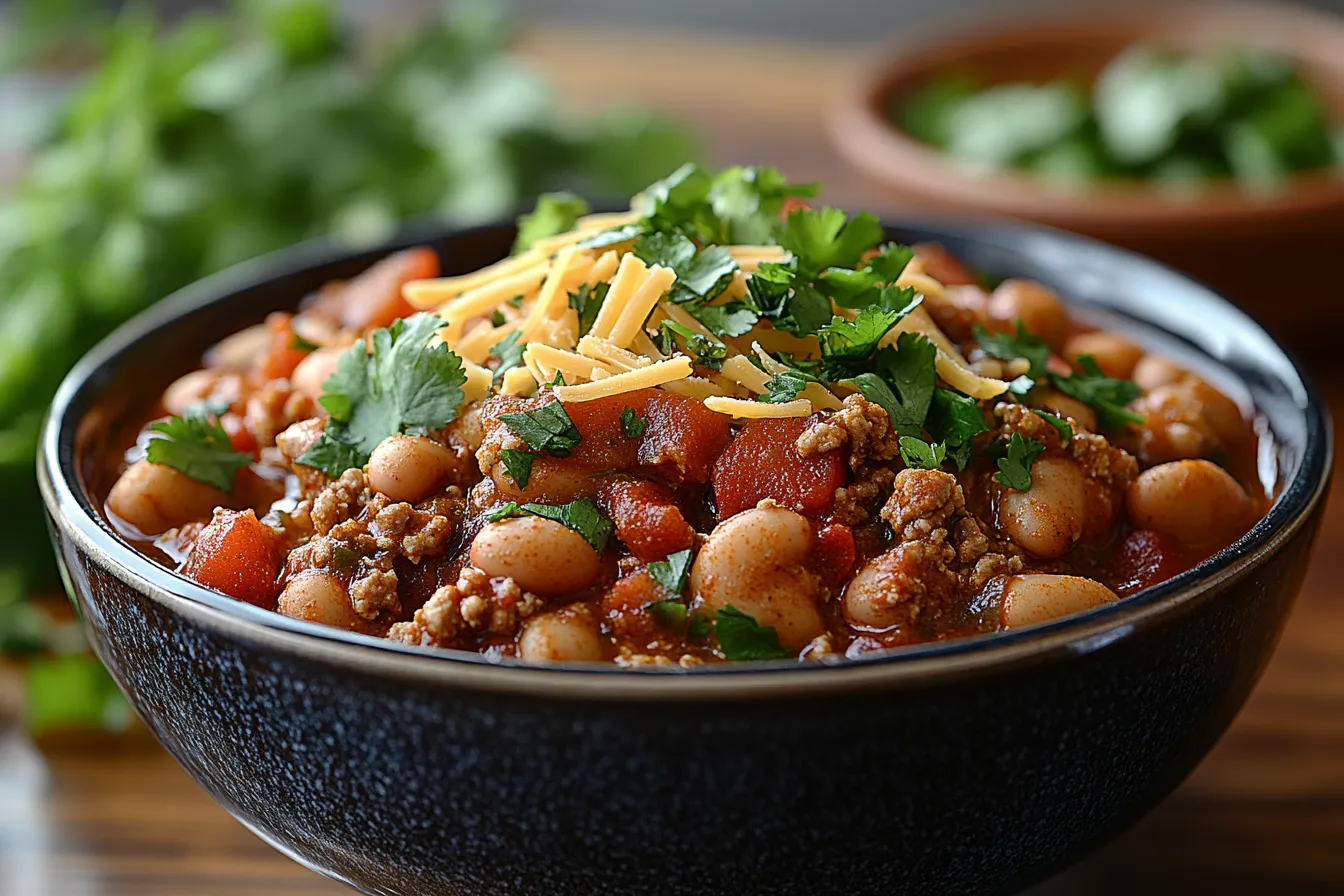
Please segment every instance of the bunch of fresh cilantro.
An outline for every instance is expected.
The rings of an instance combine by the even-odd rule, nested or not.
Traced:
[[[43,514],[32,474],[39,425],[56,386],[72,363],[111,328],[156,299],[219,268],[311,236],[328,235],[350,244],[376,243],[408,217],[431,216],[458,221],[501,215],[538,191],[566,186],[601,195],[627,195],[693,154],[686,134],[635,111],[614,111],[583,123],[560,117],[546,84],[505,50],[510,31],[499,17],[478,12],[448,13],[380,46],[370,46],[341,25],[333,0],[243,0],[222,13],[194,12],[170,28],[134,5],[113,16],[93,2],[29,0],[13,6],[0,45],[0,67],[13,73],[75,62],[75,73],[54,105],[35,107],[6,135],[23,142],[24,171],[0,204],[0,483],[12,518],[36,521]],[[56,586],[43,526],[19,525],[0,544],[0,646],[11,642],[23,593]]]

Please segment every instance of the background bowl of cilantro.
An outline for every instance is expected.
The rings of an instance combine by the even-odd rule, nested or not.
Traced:
[[[1324,349],[1334,334],[1325,321],[1339,321],[1335,261],[1344,226],[1344,19],[1282,3],[1229,3],[1149,5],[1019,22],[951,37],[916,36],[902,42],[856,81],[833,109],[830,132],[834,145],[849,162],[886,186],[897,200],[914,206],[1019,217],[1095,236],[1164,260],[1216,288],[1256,314],[1273,331],[1305,349]]]
[[[96,480],[109,438],[179,373],[192,368],[210,343],[412,242],[436,248],[445,274],[469,272],[507,255],[517,233],[511,224],[450,231],[435,226],[364,252],[313,243],[209,278],[139,315],[90,352],[63,383],[44,430],[38,473],[53,537],[91,644],[139,714],[189,773],[245,825],[287,855],[370,893],[649,894],[676,896],[1010,892],[1043,878],[1123,829],[1168,794],[1205,754],[1235,716],[1269,658],[1299,585],[1324,502],[1331,452],[1329,428],[1317,393],[1261,327],[1210,291],[1167,268],[1081,237],[1015,224],[902,223],[885,228],[896,242],[936,241],[990,276],[1036,278],[1071,299],[1080,315],[1174,354],[1253,403],[1277,439],[1262,469],[1279,494],[1267,516],[1230,549],[1180,576],[1116,604],[1027,630],[930,644],[834,663],[748,662],[627,670],[609,665],[532,666],[460,651],[423,649],[293,619],[224,597],[160,566],[119,539],[99,511]]]

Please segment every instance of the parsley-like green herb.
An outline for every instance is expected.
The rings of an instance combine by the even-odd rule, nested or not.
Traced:
[[[974,334],[982,349],[992,357],[1009,361],[1022,358],[1029,362],[1028,377],[1038,380],[1046,376],[1050,348],[1043,339],[1028,332],[1019,319],[1016,335],[1001,333],[992,333],[977,324],[974,329]]]
[[[205,398],[192,402],[187,405],[182,414],[183,418],[201,418],[218,417],[228,411],[232,405],[228,400],[220,398]]]
[[[494,371],[493,378],[494,383],[500,382],[507,371],[522,366],[523,362],[522,358],[526,343],[520,343],[521,333],[515,330],[488,350],[489,355],[498,359],[499,363]]]
[[[544,193],[539,197],[534,211],[520,216],[518,220],[518,231],[513,250],[515,254],[524,251],[539,239],[563,233],[573,229],[579,217],[589,213],[590,207],[585,200],[569,192]]]
[[[1088,405],[1097,411],[1098,423],[1104,428],[1121,428],[1128,424],[1143,424],[1143,418],[1125,407],[1127,403],[1140,396],[1141,390],[1133,381],[1116,379],[1105,376],[1091,356],[1085,355],[1076,359],[1083,372],[1067,377],[1053,377],[1052,381],[1060,391]]]
[[[555,376],[549,385],[552,387],[562,386],[567,385],[562,371],[557,370]]]
[[[653,561],[648,566],[648,571],[651,577],[669,593],[679,597],[684,592],[691,563],[691,552],[688,548],[668,555],[665,561]]]
[[[759,396],[759,400],[768,403],[782,403],[795,400],[807,385],[807,379],[800,373],[793,370],[783,370],[773,375],[766,383],[767,392]]]
[[[713,216],[700,215],[700,231],[702,236],[713,242],[733,244],[755,244],[771,242],[778,227],[779,216],[786,198],[815,196],[818,188],[816,184],[790,185],[777,169],[769,167],[736,166],[724,170],[714,177],[706,197]]]
[[[969,445],[973,437],[990,429],[984,418],[984,414],[977,400],[951,389],[939,388],[935,391],[926,424],[927,430],[934,440],[942,442],[950,448]]]
[[[609,539],[614,532],[614,524],[601,513],[590,498],[584,497],[567,504],[555,506],[536,504],[524,504],[521,509],[531,514],[559,522],[581,535],[599,555],[603,553]]]
[[[799,336],[812,335],[831,320],[833,310],[829,299],[800,276],[797,258],[788,261],[763,263],[747,281],[748,293],[752,308],[763,318],[770,320],[774,327]]]
[[[918,438],[903,435],[899,440],[900,455],[907,466],[914,469],[939,469],[946,459],[946,447],[940,443],[930,444]]]
[[[419,313],[372,333],[372,352],[366,351],[364,340],[358,341],[339,357],[336,370],[326,381],[320,401],[331,417],[319,440],[295,462],[324,470],[328,475],[337,476],[352,466],[362,466],[376,446],[388,437],[413,428],[438,429],[455,419],[464,396],[461,388],[466,379],[460,358],[443,344],[429,345],[429,340],[444,324],[435,314]]]
[[[547,453],[555,457],[566,457],[582,442],[581,434],[559,401],[552,401],[533,410],[503,414],[498,418],[507,425],[533,450]]]
[[[854,269],[832,267],[824,271],[818,286],[839,306],[859,310],[883,302],[883,288],[890,289],[913,257],[913,250],[907,246],[890,243],[883,246],[862,268]]]
[[[645,605],[658,623],[668,629],[678,631],[684,628],[687,622],[687,607],[679,600],[664,599],[651,602]]]
[[[578,317],[578,335],[581,337],[588,334],[604,301],[611,285],[605,281],[594,285],[584,283],[576,290],[568,293],[568,304],[576,313]]]
[[[693,356],[697,365],[712,370],[721,370],[727,353],[724,343],[701,334],[671,320],[664,320],[661,325],[664,334],[661,339],[661,350],[665,353],[671,353],[674,345],[671,340],[671,334],[681,337],[688,353]]]
[[[894,347],[880,349],[873,362],[886,382],[894,388],[899,398],[899,407],[895,409],[887,408],[893,428],[902,435],[917,437],[922,433],[936,386],[936,372],[935,368],[936,348],[920,333],[900,333]]]
[[[532,469],[536,456],[520,450],[506,448],[499,451],[499,457],[509,475],[515,482],[520,489],[527,487]]]
[[[721,651],[729,661],[782,659],[794,655],[780,646],[776,629],[759,625],[755,618],[730,605],[716,611],[714,619],[714,632]]]
[[[632,439],[642,437],[647,427],[647,420],[639,415],[631,408],[624,407],[620,416],[620,425],[624,436]]]
[[[520,516],[523,512],[522,508],[515,502],[509,502],[486,512],[482,517],[488,522],[497,522],[513,517]]]
[[[520,309],[526,297],[522,294],[518,294],[506,300],[506,304],[515,309]]]
[[[214,487],[224,492],[232,492],[237,472],[251,462],[251,456],[234,449],[227,433],[220,424],[201,416],[175,417],[149,425],[149,430],[157,435],[149,440],[146,449],[146,459],[151,463],[170,467],[197,481]]]
[[[1062,443],[1066,445],[1072,440],[1074,434],[1072,427],[1067,420],[1060,416],[1040,409],[1035,409],[1033,412],[1052,426],[1057,432]]]
[[[496,327],[501,326],[506,323],[507,319],[501,310],[495,309],[491,315],[491,324]]]
[[[632,249],[636,256],[649,265],[660,265],[674,271],[677,276],[670,298],[675,302],[682,303],[698,299],[710,299],[722,292],[739,266],[724,246],[712,245],[699,250],[691,239],[679,233],[655,232],[641,237]]]
[[[903,316],[898,312],[869,309],[860,312],[852,321],[837,315],[818,332],[823,357],[833,369],[842,369],[862,362],[875,352],[881,339]]]
[[[304,338],[297,333],[291,333],[291,338],[289,344],[289,348],[296,350],[310,353],[319,349],[318,345]]]
[[[879,243],[883,235],[882,227],[876,217],[868,213],[861,213],[850,219],[839,209],[825,207],[818,209],[797,208],[788,214],[777,242],[797,257],[800,263],[800,270],[814,277],[829,268],[855,268],[863,254]]]
[[[687,639],[693,642],[702,642],[708,639],[714,627],[714,618],[706,612],[698,612],[689,616],[687,623]]]
[[[730,302],[719,305],[709,305],[696,302],[683,306],[685,310],[699,321],[707,329],[719,336],[735,337],[748,333],[760,319],[760,315],[742,302]]]
[[[994,474],[994,479],[1002,485],[1023,492],[1029,491],[1032,485],[1031,468],[1035,460],[1045,449],[1045,445],[1037,441],[1025,438],[1018,432],[1014,432],[1007,444],[1005,455],[997,460],[998,472]]]

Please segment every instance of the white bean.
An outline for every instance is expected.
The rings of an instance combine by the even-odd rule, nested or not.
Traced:
[[[1101,331],[1076,334],[1067,340],[1064,351],[1065,357],[1072,362],[1085,355],[1091,356],[1105,375],[1113,378],[1128,379],[1134,374],[1136,366],[1143,357],[1144,351],[1139,345],[1120,335]]]
[[[873,558],[856,574],[846,587],[842,604],[845,619],[852,625],[872,629],[887,629],[908,617],[910,611],[899,593],[901,578],[897,573],[902,559],[899,547]]]
[[[375,448],[368,463],[368,480],[373,489],[386,495],[394,501],[416,503],[428,497],[443,486],[458,465],[457,455],[447,447],[426,437],[410,435],[395,435],[386,439]]]
[[[1199,546],[1216,544],[1245,528],[1254,510],[1252,501],[1240,484],[1222,468],[1208,461],[1200,459],[1164,463],[1146,470],[1130,485],[1127,495],[1127,509],[1131,523],[1138,528],[1155,530],[1172,536],[1186,545]]]
[[[228,506],[229,495],[211,486],[193,479],[173,468],[140,460],[123,472],[108,494],[107,507],[112,513],[147,536],[154,536],[187,523],[209,519],[217,506]]]
[[[1178,382],[1189,375],[1188,371],[1171,360],[1161,356],[1149,354],[1140,359],[1136,364],[1132,374],[1133,381],[1144,391],[1148,392],[1162,386]]]
[[[1000,529],[1020,547],[1037,557],[1052,558],[1061,556],[1075,544],[1083,533],[1086,509],[1086,487],[1083,472],[1075,461],[1062,457],[1047,457],[1037,460],[1032,469],[1032,487],[1027,493],[1004,487],[998,490],[998,509]]]
[[[469,552],[471,563],[491,577],[511,578],[524,590],[544,595],[562,595],[584,590],[596,580],[601,570],[601,560],[588,542],[575,531],[556,521],[534,516],[523,516],[488,524],[476,535]]]
[[[335,371],[339,357],[345,349],[329,347],[318,349],[310,353],[297,365],[290,378],[291,387],[296,391],[316,400],[322,396],[324,383]]]
[[[1096,433],[1098,426],[1097,415],[1093,408],[1070,396],[1051,388],[1037,388],[1032,390],[1029,403],[1035,407],[1039,407],[1060,416],[1073,419],[1081,428]]]
[[[520,658],[533,662],[598,661],[605,659],[606,652],[600,630],[590,610],[584,605],[573,605],[534,617],[526,623],[519,637],[518,646]]]
[[[1015,329],[1018,320],[1031,333],[1040,337],[1054,350],[1061,350],[1068,336],[1069,323],[1063,304],[1054,292],[1042,284],[1028,280],[1008,279],[998,286],[991,296],[988,307],[989,315],[1004,326],[999,329]]]
[[[1073,576],[1033,574],[1010,577],[1005,584],[1001,608],[1000,627],[1005,630],[1015,629],[1047,622],[1053,619],[1102,606],[1119,599],[1106,585],[1090,579]]]
[[[764,505],[734,515],[717,526],[695,560],[690,575],[690,587],[708,610],[715,611],[731,606],[753,617],[759,625],[774,628],[783,648],[799,650],[825,629],[816,604],[817,582],[802,566],[811,550],[813,540],[810,522],[799,514],[778,506]]]
[[[278,612],[289,617],[348,629],[360,629],[363,621],[354,611],[344,585],[337,577],[323,571],[307,571],[290,580],[278,599]]]
[[[167,387],[162,398],[162,403],[170,415],[183,416],[191,405],[207,398],[226,374],[218,370],[208,368],[193,371],[179,378]]]

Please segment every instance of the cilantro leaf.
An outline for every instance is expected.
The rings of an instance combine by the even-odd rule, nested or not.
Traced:
[[[288,348],[295,350],[310,353],[319,349],[318,345],[304,338],[297,333],[291,333],[291,337]]]
[[[500,382],[507,371],[522,366],[522,357],[526,344],[520,344],[521,333],[515,330],[500,342],[491,347],[488,351],[489,355],[499,359],[499,363],[494,372],[492,382],[496,383]]]
[[[687,606],[679,600],[664,599],[650,602],[645,606],[651,613],[659,624],[668,629],[678,631],[687,625]]]
[[[602,554],[615,528],[613,523],[601,513],[590,498],[585,497],[563,505],[553,506],[537,504],[524,504],[521,509],[531,514],[559,522],[580,534],[598,554]]]
[[[499,453],[499,458],[509,475],[515,482],[520,489],[527,487],[531,472],[536,456],[517,449],[502,449]]]
[[[721,342],[694,331],[671,320],[664,320],[661,325],[665,334],[674,334],[681,337],[687,350],[695,359],[697,365],[712,370],[721,370],[726,356],[726,346]],[[662,347],[663,353],[670,353],[670,335],[664,337]]]
[[[579,248],[592,249],[598,249],[637,239],[647,231],[643,223],[630,223],[606,229],[582,240],[577,244]]]
[[[251,455],[235,450],[223,426],[200,416],[176,417],[150,424],[149,430],[157,435],[149,440],[146,449],[146,460],[153,464],[168,466],[197,481],[226,492],[232,492],[237,472],[251,462]]]
[[[516,516],[520,516],[523,512],[521,507],[515,502],[509,502],[486,512],[482,517],[488,522],[496,522]]]
[[[787,262],[770,262],[762,264],[747,281],[748,293],[751,305],[760,316],[771,321],[776,328],[801,336],[812,335],[830,321],[833,313],[830,300],[805,281],[799,279],[797,258]]]
[[[576,290],[568,293],[568,301],[569,307],[575,310],[578,317],[578,336],[581,337],[588,334],[605,299],[611,284],[607,282],[601,282],[595,285],[584,283]]]
[[[547,453],[555,457],[566,457],[582,442],[581,434],[559,401],[552,401],[533,410],[502,414],[498,418],[507,425],[533,450]]]
[[[539,197],[534,211],[520,216],[517,225],[518,232],[513,248],[514,255],[524,251],[539,239],[564,233],[573,229],[579,217],[589,213],[591,209],[585,200],[569,192],[544,193]]]
[[[990,430],[977,400],[951,389],[937,388],[934,394],[925,426],[932,438],[946,445],[960,472],[969,464],[971,452],[971,439],[976,435]]]
[[[359,467],[385,438],[415,427],[438,429],[455,419],[464,397],[461,389],[466,379],[460,358],[443,344],[427,344],[444,323],[434,314],[419,313],[373,332],[371,353],[360,340],[338,358],[336,370],[324,384],[320,402],[332,417],[316,444],[295,462],[316,467],[335,477],[349,467],[338,469],[333,464],[355,458]],[[343,449],[329,443],[339,442]]]
[[[1014,432],[1007,444],[1005,455],[997,460],[998,472],[994,474],[994,479],[1002,485],[1023,492],[1029,491],[1032,485],[1031,468],[1035,460],[1045,449],[1045,445],[1037,441],[1025,438],[1018,432]]]
[[[889,346],[880,350],[874,360],[874,364],[886,382],[894,388],[899,399],[899,406],[893,416],[892,409],[886,408],[893,427],[900,435],[918,437],[922,433],[936,386],[936,371],[935,367],[936,349],[925,336],[915,333],[906,332],[899,334],[894,348]]]
[[[913,257],[913,250],[907,246],[889,243],[881,247],[877,255],[867,261],[863,267],[858,269],[831,267],[822,272],[819,285],[836,304],[856,310],[870,306],[879,300],[882,287],[893,285]]]
[[[714,619],[714,630],[720,649],[729,661],[765,660],[787,658],[794,655],[780,646],[775,628],[759,625],[753,617],[730,605],[716,611]]]
[[[743,302],[731,302],[720,305],[707,305],[696,301],[682,307],[709,330],[719,336],[734,337],[744,335],[752,329],[761,317]]]
[[[1067,377],[1053,376],[1052,383],[1062,392],[1088,405],[1097,411],[1098,423],[1105,428],[1121,428],[1130,423],[1143,424],[1143,418],[1124,407],[1141,394],[1141,389],[1132,381],[1115,379],[1105,376],[1091,356],[1085,355],[1076,359],[1083,372]]]
[[[664,178],[655,182],[636,195],[632,201],[632,209],[643,217],[652,221],[657,229],[676,229],[692,225],[696,214],[704,206],[711,184],[711,179],[704,169],[694,163],[686,163]]]
[[[1033,413],[1040,417],[1052,426],[1057,432],[1062,442],[1067,445],[1073,437],[1073,431],[1072,427],[1067,420],[1062,417],[1044,410],[1034,408]]]
[[[782,403],[795,400],[806,386],[807,380],[801,373],[791,370],[784,370],[773,375],[766,383],[767,392],[759,396],[758,400],[769,403]]]
[[[632,252],[648,265],[660,265],[675,271],[676,280],[669,297],[673,302],[683,303],[697,299],[711,299],[725,289],[739,267],[726,247],[713,245],[698,250],[694,242],[681,233],[655,232],[639,238]]]
[[[868,213],[860,213],[851,219],[838,209],[826,207],[819,209],[795,209],[788,214],[777,242],[799,259],[799,270],[813,276],[829,268],[856,268],[862,255],[881,241],[883,234],[882,228],[877,218]]]
[[[687,622],[687,638],[694,642],[703,642],[708,638],[714,627],[714,618],[705,612],[697,612],[689,616]]]
[[[868,309],[860,312],[852,321],[837,315],[818,331],[823,358],[830,362],[858,362],[870,356],[877,350],[878,344],[886,334],[899,320],[901,316],[898,312]]]
[[[668,555],[665,561],[653,561],[648,566],[648,571],[651,577],[669,593],[679,596],[684,592],[691,563],[691,552],[688,548]]]
[[[647,426],[647,420],[639,415],[631,408],[624,407],[620,416],[620,423],[623,434],[628,438],[639,438],[645,433]]]
[[[1002,360],[1012,361],[1021,358],[1026,359],[1029,363],[1027,375],[1034,379],[1041,379],[1046,375],[1050,349],[1043,339],[1028,332],[1019,319],[1017,323],[1017,334],[992,333],[977,324],[974,328],[974,334],[982,349],[990,356]]]
[[[182,416],[186,418],[199,418],[218,417],[228,411],[232,405],[228,400],[220,398],[204,398],[190,403],[184,409]]]
[[[930,444],[918,438],[903,435],[899,440],[899,446],[902,459],[908,467],[915,469],[938,469],[946,459],[946,447],[940,443]]]
[[[815,195],[819,186],[815,184],[790,185],[785,177],[773,167],[735,166],[718,173],[714,178],[707,195],[710,208],[718,222],[717,232],[711,235],[715,242],[745,244],[772,242],[778,224],[779,215],[787,198],[805,198]]]

